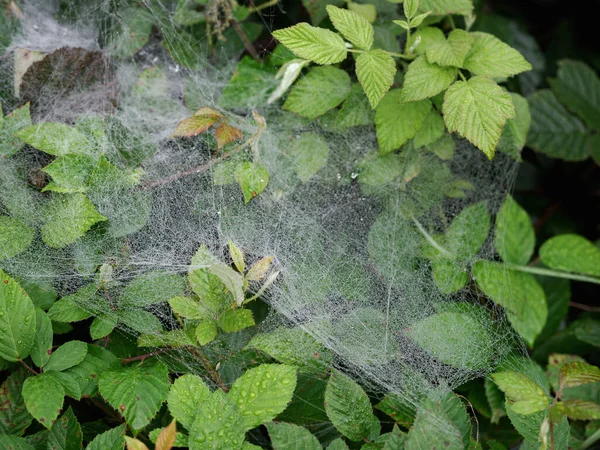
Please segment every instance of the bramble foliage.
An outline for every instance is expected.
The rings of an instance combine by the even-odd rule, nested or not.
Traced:
[[[600,345],[600,321],[594,308],[579,317],[569,314],[571,287],[600,285],[600,247],[581,228],[560,222],[544,234],[527,198],[507,194],[515,164],[528,157],[524,148],[564,161],[600,160],[600,78],[587,63],[564,58],[544,87],[544,56],[533,38],[512,21],[491,15],[473,0],[301,1],[238,4],[231,0],[123,1],[59,1],[51,15],[18,0],[3,0],[0,13],[0,449],[132,450],[293,448],[343,450],[506,449],[522,443],[521,449],[587,449],[600,440],[600,371],[595,353]],[[284,18],[277,8],[302,10]]]

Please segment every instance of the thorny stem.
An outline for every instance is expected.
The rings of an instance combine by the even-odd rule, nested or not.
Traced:
[[[277,5],[279,2],[279,0],[271,0],[269,1],[264,3],[257,6],[253,6],[249,8],[249,13],[254,13],[260,11],[269,7]]]
[[[162,354],[167,352],[170,349],[163,349],[153,352],[129,358],[125,358],[120,361],[122,364],[126,364],[132,362],[139,361],[143,361],[148,358]]]
[[[425,238],[429,244],[446,256],[450,257],[452,256],[450,252],[444,248],[434,240],[432,236],[428,233],[419,221],[414,217],[411,217],[417,228]]]
[[[511,264],[505,264],[508,268],[519,271],[529,273],[545,276],[549,276],[558,278],[571,279],[569,280],[588,282],[596,284],[600,284],[600,278],[566,272],[558,271],[550,269],[528,266],[523,266]]]
[[[236,19],[232,19],[231,22],[236,32],[244,44],[245,48],[252,57],[254,59],[259,62],[261,62],[260,57],[246,34]]]
[[[30,372],[35,375],[36,375],[40,374],[36,371],[21,359],[19,359],[19,360],[24,367]]]

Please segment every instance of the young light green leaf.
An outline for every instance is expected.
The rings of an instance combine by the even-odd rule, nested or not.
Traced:
[[[92,145],[85,136],[77,129],[61,123],[53,122],[46,122],[39,124],[30,126],[20,130],[15,134],[26,143],[35,148],[51,155],[59,156],[67,154],[91,154],[93,150]]]
[[[100,214],[86,196],[77,192],[76,194],[66,195],[59,194],[55,195],[50,204],[48,219],[41,229],[42,238],[48,247],[57,248],[61,248],[73,243],[83,236],[93,225],[99,222],[108,220],[107,218]]]
[[[200,345],[205,345],[213,341],[217,337],[218,333],[217,321],[211,319],[207,319],[200,323],[196,328],[195,332],[195,336],[198,341]]]
[[[180,275],[157,271],[152,271],[137,277],[127,284],[123,290],[118,303],[123,307],[145,307],[165,302],[170,299],[183,294],[185,289],[185,281]]]
[[[264,166],[250,162],[245,162],[240,167],[237,173],[237,180],[244,196],[244,202],[248,203],[265,189],[269,181],[269,172]]]
[[[563,60],[558,62],[559,68],[557,74],[557,78],[553,78],[549,80],[550,85],[555,95],[566,107],[580,116],[586,123],[590,127],[600,131],[600,79],[594,70],[583,62],[567,60]]]
[[[411,36],[408,41],[409,46],[416,55],[425,55],[428,48],[435,44],[443,43],[446,39],[441,29],[436,27],[424,27],[417,30]]]
[[[415,28],[421,25],[423,22],[431,13],[432,12],[428,11],[426,12],[418,15],[414,17],[410,20],[409,28]]]
[[[431,11],[431,14],[436,16],[452,14],[469,16],[473,10],[473,4],[472,0],[421,0],[419,10],[424,12]]]
[[[195,320],[200,320],[211,317],[210,313],[200,304],[198,300],[187,297],[178,296],[170,299],[168,302],[173,312],[182,317]]]
[[[46,313],[39,309],[36,309],[36,334],[34,344],[30,355],[34,363],[39,367],[43,367],[50,357],[52,347],[53,337],[52,322]]]
[[[455,81],[457,74],[457,69],[453,67],[443,67],[436,64],[430,64],[424,56],[421,56],[411,62],[405,75],[404,82],[400,99],[403,102],[417,101],[432,97],[445,90]]]
[[[455,82],[447,91],[444,97],[443,112],[446,125],[450,132],[456,131],[484,152],[489,158],[493,158],[495,149],[500,139],[501,132],[507,120],[515,116],[515,110],[510,95],[493,81],[487,78],[478,76],[465,81]]]
[[[595,420],[600,419],[600,404],[594,402],[577,399],[568,399],[558,402],[555,406],[561,413],[574,420]]]
[[[528,214],[509,194],[504,201],[496,219],[494,245],[498,253],[506,263],[521,265],[526,265],[529,261],[533,253],[535,245],[535,235],[532,223]]]
[[[3,405],[0,409],[0,436],[12,434],[17,435],[23,435],[32,422],[32,418],[26,408],[22,393],[22,387],[26,377],[24,371],[14,371],[8,375],[4,381],[0,386],[0,404]]]
[[[438,259],[431,262],[433,280],[440,291],[444,294],[451,294],[463,288],[469,280],[469,276],[467,268],[463,267],[453,261],[444,259]]]
[[[352,441],[359,441],[365,439],[371,439],[379,435],[380,427],[379,420],[374,416],[368,396],[358,384],[347,376],[335,369],[334,369],[331,374],[326,390],[325,397],[325,408],[329,418],[339,432]]]
[[[27,409],[33,417],[41,423],[47,430],[51,428],[62,408],[65,394],[63,387],[56,379],[49,375],[43,373],[39,375],[27,378],[23,386],[23,396]]]
[[[600,249],[595,245],[580,235],[572,234],[565,234],[548,239],[542,246],[539,251],[542,262],[550,268],[600,277]]]
[[[476,75],[493,78],[503,78],[512,76],[522,72],[532,70],[531,64],[527,62],[520,52],[506,44],[491,34],[480,32],[471,33],[474,39],[472,46],[464,61],[464,67]]]
[[[404,103],[400,103],[401,94],[402,90],[395,89],[388,92],[379,104],[376,110],[375,118],[376,130],[380,153],[383,154],[389,153],[399,148],[415,136],[425,120],[431,109],[431,102],[427,100],[416,102]]]
[[[0,358],[13,362],[27,357],[30,353],[33,347],[36,334],[36,311],[32,301],[27,294],[14,279],[10,277],[0,268]]]
[[[527,137],[531,124],[531,115],[527,99],[515,93],[510,93],[515,109],[515,117],[508,120],[504,128],[496,150],[509,154],[516,160],[520,160],[520,153],[526,142]]]
[[[170,412],[177,421],[189,431],[195,419],[197,411],[200,405],[203,405],[212,394],[209,388],[199,376],[189,374],[185,374],[177,379],[170,388],[167,401]]]
[[[299,57],[303,59],[312,61],[318,64],[334,64],[343,61],[347,55],[347,50],[343,39],[335,33],[325,29],[314,27],[306,23],[300,23],[291,27],[274,31],[273,36],[286,47]]]
[[[597,367],[584,362],[577,361],[573,361],[562,366],[560,370],[559,379],[559,389],[569,388],[570,387],[579,386],[584,384],[600,382],[600,369]]]
[[[327,66],[323,67],[316,67],[310,70],[305,77],[301,78],[295,85],[290,92],[282,108],[291,111],[309,119],[313,119],[324,114],[344,101],[350,92],[351,84],[349,75],[343,70],[334,67]]]
[[[164,364],[158,362],[154,363],[146,363],[141,365],[108,370],[101,373],[98,383],[100,393],[105,400],[126,419],[128,424],[135,430],[139,430],[146,426],[158,411],[162,403],[166,400],[169,389],[168,374],[169,370]]]
[[[531,126],[527,138],[527,145],[536,151],[543,153],[553,158],[558,158],[570,161],[580,161],[589,157],[589,149],[590,135],[580,120],[568,112],[549,89],[543,89],[537,91],[528,98],[531,115]]]
[[[525,374],[512,371],[507,371],[498,373],[492,374],[492,378],[496,384],[506,395],[511,402],[511,409],[518,414],[529,415],[545,410],[550,405],[550,400],[548,396],[540,386],[525,375]]]
[[[392,85],[396,71],[396,64],[392,57],[386,52],[379,49],[374,49],[360,54],[356,60],[356,71],[357,77],[367,96],[372,107],[375,108]]]
[[[411,28],[409,23],[407,21],[403,20],[395,20],[392,22],[398,25],[405,30],[409,30]]]
[[[495,351],[493,339],[481,318],[471,314],[454,312],[442,312],[428,317],[412,325],[408,334],[414,342],[441,362],[459,368],[477,370],[488,366]]]
[[[291,86],[300,74],[303,68],[310,64],[310,61],[299,59],[294,59],[282,65],[275,78],[281,78],[281,81],[276,90],[272,93],[267,102],[269,104],[273,103],[283,95]]]
[[[322,168],[326,165],[329,151],[326,141],[318,134],[312,132],[305,133],[292,141],[289,152],[293,160],[295,171],[302,182],[306,183]]]
[[[14,217],[0,216],[0,261],[4,259],[11,258],[19,254],[28,248],[31,244],[34,237],[34,230]]]
[[[10,114],[3,118],[0,118],[0,155],[3,155],[7,157],[14,155],[22,148],[24,144],[22,140],[15,136],[15,133],[22,129],[31,125],[30,104],[27,103],[23,106],[16,109]],[[0,117],[2,116],[2,112],[0,110]]]
[[[403,5],[403,7],[404,15],[409,19],[413,18],[416,14],[419,8],[419,0],[404,0]]]
[[[477,284],[483,292],[497,304],[504,307],[507,312],[507,316],[514,329],[522,336],[529,346],[533,346],[536,338],[544,326],[548,314],[545,295],[544,291],[532,275],[509,269],[498,263],[489,261],[479,261],[472,267],[472,272]]]
[[[416,149],[432,144],[444,135],[445,125],[442,117],[436,110],[432,109],[426,117],[421,127],[418,131],[413,141],[413,144]]]
[[[57,348],[50,356],[49,360],[44,367],[44,371],[55,371],[59,372],[65,370],[78,364],[84,359],[87,353],[87,345],[85,342],[73,340],[66,343]]]
[[[228,309],[224,314],[219,317],[218,324],[223,331],[229,333],[238,331],[255,325],[254,319],[252,313],[249,309],[239,308],[235,309]]]
[[[41,169],[46,173],[52,177],[52,182],[45,186],[42,191],[47,191],[51,190],[63,193],[84,192],[88,190],[88,180],[97,165],[97,159],[92,156],[84,154],[68,154],[57,157],[51,164]]]
[[[374,31],[372,26],[366,18],[359,14],[353,11],[342,9],[332,5],[327,5],[326,9],[331,20],[335,28],[347,39],[358,48],[369,51],[372,45],[374,37]]]
[[[237,270],[242,274],[243,274],[245,270],[244,255],[241,249],[240,249],[229,239],[228,244],[229,252],[233,262]]]
[[[60,450],[77,450],[81,449],[82,443],[82,434],[81,427],[71,408],[69,408],[51,427],[48,437],[48,448]]]
[[[445,40],[433,40],[427,47],[425,51],[428,61],[442,66],[446,66],[463,67],[464,61],[472,46],[474,39],[472,34],[460,29],[454,29]]]
[[[286,423],[277,423],[271,422],[266,425],[271,441],[274,450],[321,450],[322,448],[317,438],[305,428],[298,425]]]
[[[244,430],[249,430],[259,425],[272,420],[287,407],[292,398],[296,385],[296,368],[291,366],[274,364],[263,364],[257,367],[250,369],[234,382],[228,395],[232,404],[237,405],[237,410],[241,416]]]
[[[375,4],[371,3],[359,3],[351,1],[346,3],[348,9],[364,17],[368,22],[372,24],[376,21],[377,17],[377,8]]]
[[[126,424],[122,424],[122,425],[99,434],[90,442],[86,448],[86,450],[123,450],[125,442],[124,435]]]

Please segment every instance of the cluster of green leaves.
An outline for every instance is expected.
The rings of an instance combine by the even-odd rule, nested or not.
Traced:
[[[345,71],[328,65],[344,62],[349,52],[356,54],[355,63],[356,76],[365,93],[372,108],[376,109],[375,120],[380,151],[384,154],[400,148],[420,132],[431,134],[427,139],[431,143],[442,137],[446,129],[468,139],[491,159],[500,141],[503,130],[508,120],[517,118],[513,98],[495,82],[531,69],[530,65],[519,52],[491,34],[454,29],[446,37],[440,28],[428,26],[424,20],[432,11],[423,9],[417,0],[405,0],[403,4],[406,20],[393,21],[407,31],[405,54],[401,54],[374,47],[374,28],[361,13],[328,5],[326,9],[335,28],[350,44],[333,31],[301,23],[272,33],[282,44],[303,60],[326,66],[313,68],[291,90],[283,108],[310,118],[316,118],[342,103],[350,94],[350,80]],[[401,88],[388,92],[394,83],[397,69],[394,56],[410,61],[404,73]],[[293,60],[282,69],[291,72],[289,79],[294,80],[305,65]],[[468,80],[463,74],[463,70],[472,74]],[[320,99],[314,103],[315,91]],[[439,113],[432,109],[434,104]],[[413,27],[417,31],[411,35]]]

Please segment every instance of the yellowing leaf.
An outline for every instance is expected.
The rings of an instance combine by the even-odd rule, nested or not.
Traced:
[[[491,375],[493,380],[506,395],[511,402],[511,407],[513,411],[519,414],[527,415],[542,411],[548,407],[550,398],[539,385],[527,377],[525,374],[511,371],[497,373]]]
[[[174,137],[191,137],[196,136],[206,131],[210,128],[217,122],[217,118],[209,116],[195,116],[185,119],[182,122],[181,121],[172,135]]]
[[[125,435],[126,446],[127,444],[127,450],[148,450],[148,447],[142,442],[134,438],[129,437]]]
[[[217,141],[217,148],[219,149],[228,143],[238,140],[241,140],[243,135],[242,130],[224,123],[216,129],[215,134]]]
[[[257,262],[251,267],[246,275],[246,280],[251,281],[258,281],[262,279],[267,273],[269,269],[274,258],[273,256],[268,256],[263,258]]]
[[[515,116],[515,109],[510,95],[491,79],[477,76],[465,81],[455,82],[447,91],[444,97],[443,109],[444,119],[449,132],[457,132],[485,153],[491,159],[494,155],[495,149],[499,141],[504,126],[507,120]]]
[[[156,444],[155,450],[171,450],[175,442],[176,434],[176,421],[177,420],[173,419],[170,424],[161,431],[157,439]]]

